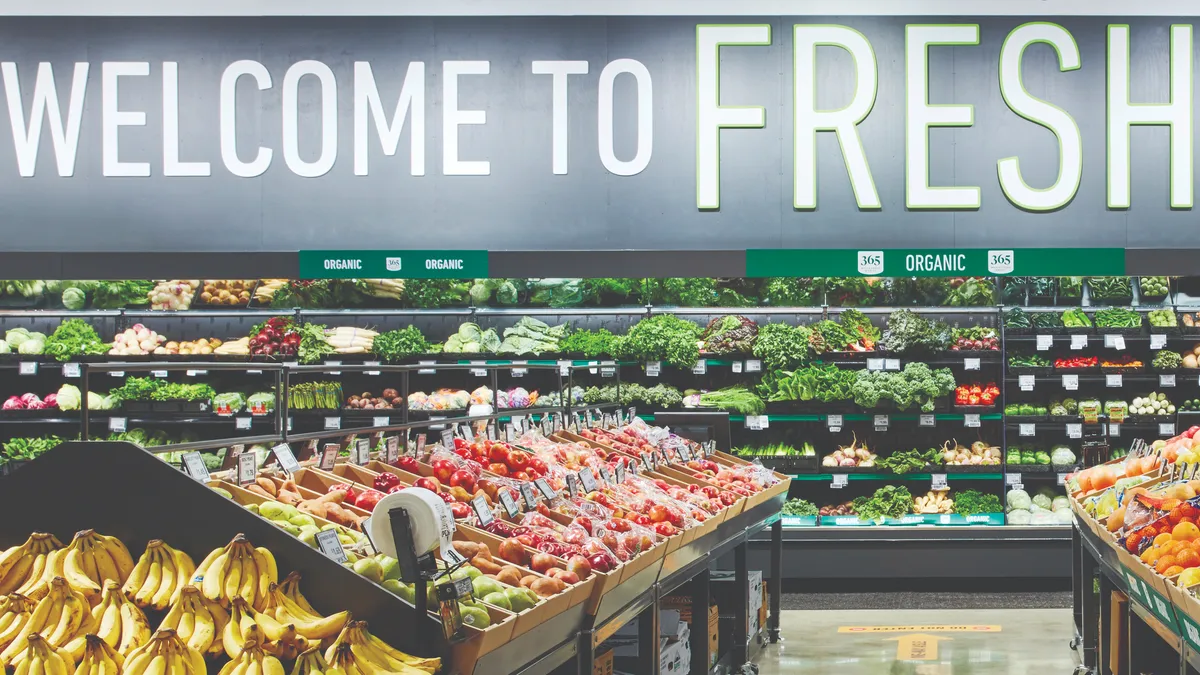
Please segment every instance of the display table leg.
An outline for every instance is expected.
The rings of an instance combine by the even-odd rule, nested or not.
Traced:
[[[1082,642],[1082,660],[1084,665],[1090,669],[1096,669],[1101,612],[1099,599],[1093,591],[1095,577],[1098,570],[1098,561],[1094,560],[1091,554],[1080,546],[1079,564],[1074,573],[1078,578],[1082,624],[1081,638]]]
[[[1110,666],[1108,655],[1111,648],[1110,642],[1112,615],[1111,609],[1112,595],[1114,587],[1107,575],[1102,573],[1098,576],[1100,589],[1098,601],[1099,617],[1099,625],[1096,645],[1093,658],[1089,659],[1086,644],[1081,657],[1086,667],[1091,659],[1094,664],[1095,672],[1105,675],[1113,675]]]
[[[659,623],[659,604],[657,590],[654,589],[655,601],[643,610],[638,617],[638,673],[658,673],[660,657],[659,638],[660,634]]]
[[[771,643],[779,642],[780,637],[782,566],[782,520],[776,520],[771,527],[771,561],[769,599],[768,636]]]
[[[593,629],[589,628],[581,631],[579,635],[579,641],[577,661],[579,675],[592,675],[594,669],[595,647],[593,643],[594,639],[594,634]]]
[[[1082,637],[1083,631],[1083,625],[1085,618],[1083,614],[1083,585],[1081,572],[1082,568],[1082,556],[1086,555],[1084,551],[1079,530],[1077,524],[1072,526],[1071,531],[1072,575],[1073,615],[1077,639]]]
[[[708,610],[710,602],[710,572],[706,566],[702,571],[697,574],[689,584],[692,598],[691,651],[691,674],[700,675],[708,672],[709,656]]]
[[[734,634],[732,642],[732,663],[736,668],[748,662],[749,618],[747,551],[747,544],[743,541],[734,548],[735,572],[735,583],[734,596],[736,605],[734,613]]]

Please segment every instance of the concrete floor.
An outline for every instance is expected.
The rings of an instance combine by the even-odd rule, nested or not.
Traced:
[[[1074,634],[1071,609],[990,609],[986,610],[835,610],[823,611],[783,610],[781,624],[782,643],[766,646],[755,659],[762,675],[784,674],[815,675],[1071,675],[1078,661],[1068,645]],[[878,627],[957,626],[978,628],[1000,626],[999,632],[914,630],[908,631],[860,633],[839,632],[839,627]]]

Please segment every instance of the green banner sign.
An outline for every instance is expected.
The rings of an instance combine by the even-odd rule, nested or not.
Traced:
[[[301,279],[380,278],[488,278],[488,252],[480,250],[404,250],[400,251],[370,250],[352,250],[348,251],[299,251],[299,275]]]
[[[748,277],[815,277],[880,276],[899,277],[910,276],[933,277],[1012,275],[1023,276],[1125,276],[1125,251],[1117,248],[1068,249],[1026,248],[1022,249],[900,249],[878,250],[843,249],[753,249],[747,251],[746,269]]]
[[[1179,627],[1173,605],[1171,601],[1129,569],[1123,567],[1128,586],[1130,597],[1147,609],[1175,634],[1179,634]]]

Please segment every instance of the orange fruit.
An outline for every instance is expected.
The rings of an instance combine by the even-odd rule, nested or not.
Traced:
[[[1173,555],[1166,555],[1159,558],[1155,565],[1155,571],[1161,574],[1165,574],[1165,570],[1175,565],[1177,561]]]
[[[1176,558],[1176,563],[1180,566],[1186,568],[1196,567],[1200,566],[1200,552],[1190,548],[1180,551]]]
[[[1162,533],[1157,535],[1153,540],[1153,546],[1162,546],[1173,540],[1172,539],[1171,535],[1166,533]]]
[[[1170,554],[1174,554],[1185,546],[1186,542],[1178,540],[1173,540],[1162,546],[1164,553]]]
[[[1184,568],[1178,565],[1175,565],[1168,568],[1163,572],[1162,571],[1163,576],[1170,577],[1177,575],[1184,571]]]
[[[1175,508],[1171,509],[1167,516],[1167,520],[1173,526],[1178,524],[1184,520],[1184,513],[1181,506],[1176,506]]]
[[[1166,554],[1161,548],[1155,547],[1151,547],[1141,554],[1140,558],[1143,562],[1152,567],[1155,565],[1159,558]]]
[[[1188,502],[1185,502],[1179,506],[1179,508],[1183,514],[1185,520],[1196,522],[1199,517],[1200,519],[1200,508],[1198,508],[1194,505]]]
[[[1200,538],[1200,527],[1193,523],[1187,522],[1182,522],[1174,526],[1171,532],[1172,539],[1191,541]]]

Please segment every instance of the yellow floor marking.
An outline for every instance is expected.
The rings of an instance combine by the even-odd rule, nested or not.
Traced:
[[[904,632],[985,632],[992,633],[1001,632],[1001,625],[971,625],[961,624],[959,625],[923,625],[901,626],[839,626],[838,633],[860,634]]]
[[[952,640],[952,638],[919,633],[885,639],[889,641],[897,641],[897,660],[936,660],[938,655],[938,640]]]

